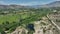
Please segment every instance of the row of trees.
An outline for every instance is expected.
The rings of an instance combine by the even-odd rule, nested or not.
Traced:
[[[13,31],[17,28],[16,27],[20,26],[24,26],[21,24],[25,24],[26,25],[25,28],[26,26],[29,31],[28,33],[33,33],[34,29],[34,27],[33,23],[30,22],[35,21],[41,20],[42,15],[43,16],[46,16],[46,14],[50,13],[50,9],[30,9],[29,11],[35,12],[35,15],[31,14],[31,16],[24,19],[20,18],[19,22],[14,22],[14,21],[11,23],[9,23],[9,21],[4,22],[0,25],[1,29],[0,27],[1,31],[0,29],[1,32],[6,31],[12,32]]]

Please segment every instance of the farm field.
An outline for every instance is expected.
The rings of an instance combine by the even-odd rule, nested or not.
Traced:
[[[33,24],[32,22],[41,20],[41,19],[43,16],[46,16],[48,13],[50,13],[51,11],[49,11],[46,9],[44,11],[40,11],[40,9],[39,10],[33,10],[32,8],[31,13],[30,10],[29,11],[16,12],[15,14],[13,11],[12,13],[7,13],[6,15],[4,12],[3,14],[0,14],[0,24],[2,29],[1,31],[8,31],[8,32],[11,32],[14,31],[14,30],[17,26],[23,26],[26,27],[27,24],[30,24],[31,22]],[[47,11],[47,12],[44,12]],[[23,24],[25,24],[23,25]],[[24,26],[25,25],[25,26]]]

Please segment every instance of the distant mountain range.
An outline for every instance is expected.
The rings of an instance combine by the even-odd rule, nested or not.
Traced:
[[[0,5],[0,9],[11,9],[20,8],[24,8],[24,6],[18,5]]]
[[[42,5],[37,5],[34,7],[43,7],[47,8],[52,7],[60,7],[60,1],[56,1],[48,4]]]
[[[37,5],[31,6],[27,6],[15,5],[0,5],[0,9],[7,9],[11,8],[9,9],[21,8],[35,8],[46,7],[46,8],[53,7],[60,7],[60,1],[56,1],[48,4],[42,5]]]

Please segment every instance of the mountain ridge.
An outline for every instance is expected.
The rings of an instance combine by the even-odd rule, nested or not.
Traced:
[[[28,6],[16,5],[15,4],[9,5],[0,5],[0,9],[4,9],[8,8],[9,10],[9,8],[13,9],[18,8],[37,8],[44,7],[42,8],[46,7],[44,8],[53,7],[60,7],[60,1],[56,1],[48,4],[40,5],[38,5]]]

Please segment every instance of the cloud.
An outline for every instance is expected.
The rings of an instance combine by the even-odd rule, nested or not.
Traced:
[[[0,4],[6,4],[2,1],[0,1]]]
[[[46,3],[41,1],[36,2],[38,1],[31,1],[33,2],[21,3],[19,4],[22,5],[27,6],[28,5],[29,6],[34,5],[38,5],[47,4],[47,1]]]
[[[0,0],[0,4],[9,5],[10,4],[14,4],[23,5],[27,6],[28,5],[36,5],[40,3],[35,1],[30,2],[26,2],[18,3],[12,2],[10,3]]]
[[[5,1],[0,1],[0,4],[5,5],[9,4],[5,2],[3,2]]]
[[[37,0],[33,1],[29,1],[21,2],[23,1],[16,2],[18,1],[15,2],[11,1],[13,2],[10,1],[6,2],[8,1],[0,0],[0,4],[5,4],[6,5],[13,4],[22,5],[26,6],[37,5],[41,5],[46,4],[52,2],[50,1],[35,1]],[[56,1],[60,1],[58,0],[53,0]]]

